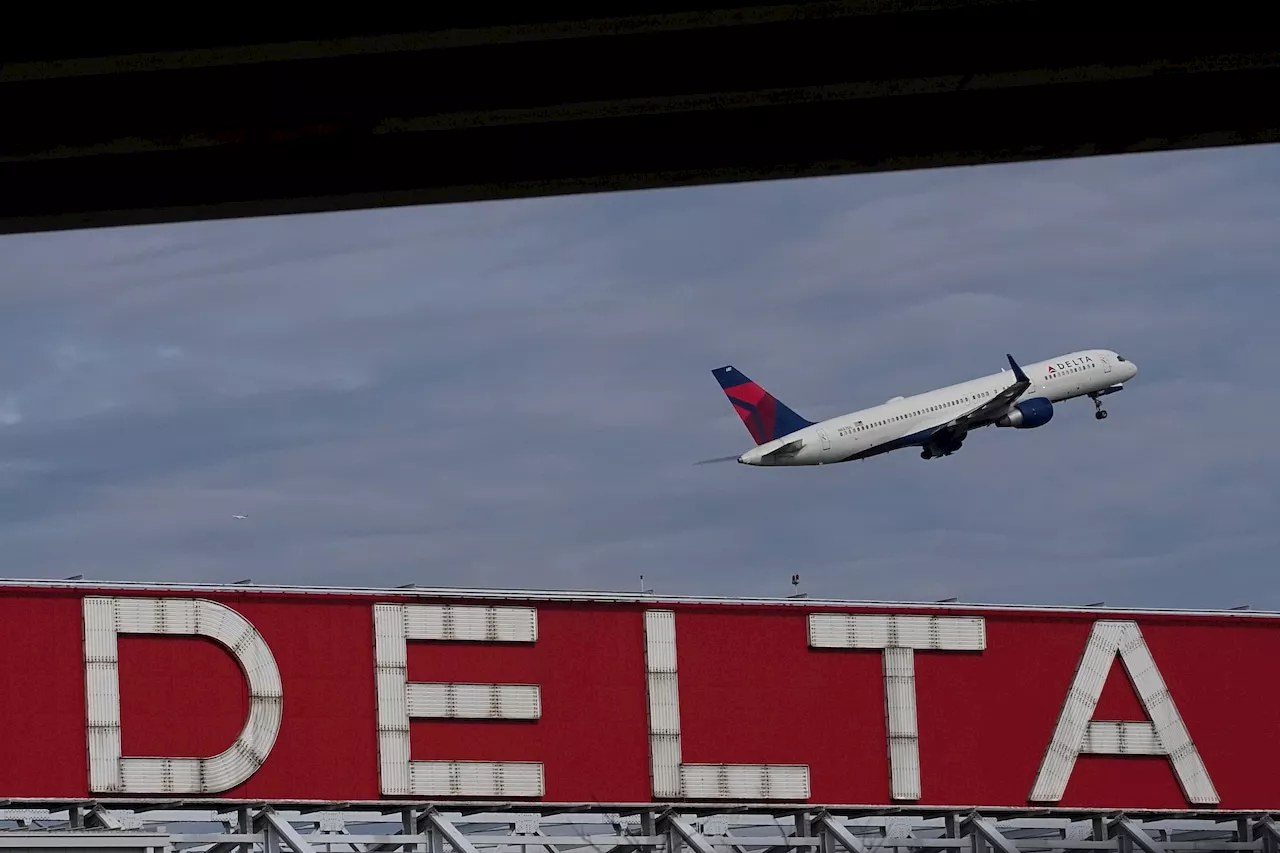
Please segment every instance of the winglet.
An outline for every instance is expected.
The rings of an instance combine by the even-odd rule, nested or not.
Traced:
[[[1028,378],[1020,366],[1016,362],[1011,354],[1007,354],[1007,358],[1013,372],[1017,381],[1022,382],[1029,382]]]

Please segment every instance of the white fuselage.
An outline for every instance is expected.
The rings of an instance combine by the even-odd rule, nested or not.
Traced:
[[[861,458],[916,444],[914,438],[967,413],[1015,382],[1014,374],[1007,369],[997,373],[912,396],[895,398],[885,403],[823,421],[749,450],[737,460],[748,465],[792,466],[829,464]],[[1032,384],[1014,403],[1043,397],[1054,403],[1103,392],[1131,379],[1137,372],[1136,366],[1110,350],[1083,350],[1021,367]],[[773,450],[800,439],[803,445],[795,453],[769,455]],[[981,425],[996,423],[994,417]]]

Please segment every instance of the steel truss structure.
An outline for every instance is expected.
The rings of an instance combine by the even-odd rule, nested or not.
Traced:
[[[284,805],[226,803],[207,810],[176,807],[171,803],[131,804],[128,810],[92,801],[80,805],[0,809],[0,850],[50,850],[166,853],[531,853],[842,853],[958,851],[969,853],[1047,853],[1059,851],[1116,851],[1120,853],[1172,853],[1176,851],[1249,851],[1280,853],[1280,830],[1272,814],[1208,813],[996,812],[901,809],[784,809],[768,806],[692,810],[687,804],[630,808],[603,806],[549,806],[529,803],[490,804],[459,808],[459,804]]]

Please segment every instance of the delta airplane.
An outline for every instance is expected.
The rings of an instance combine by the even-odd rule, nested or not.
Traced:
[[[958,450],[971,430],[990,425],[1020,429],[1038,428],[1052,420],[1055,403],[1086,396],[1094,401],[1097,420],[1108,417],[1100,398],[1119,391],[1138,373],[1136,364],[1110,350],[1083,350],[1031,365],[1024,369],[1008,354],[1009,370],[908,397],[898,396],[880,405],[815,423],[807,421],[731,365],[711,371],[758,446],[740,455],[704,461],[709,462],[736,461],[751,466],[812,466],[859,460],[907,447],[920,447],[923,460],[947,456]]]

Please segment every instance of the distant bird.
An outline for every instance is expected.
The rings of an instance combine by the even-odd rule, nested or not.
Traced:
[[[242,520],[247,519],[247,515],[233,515],[233,518],[238,520]]]

